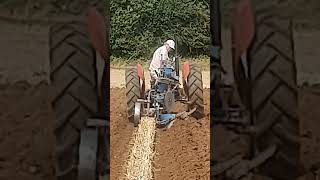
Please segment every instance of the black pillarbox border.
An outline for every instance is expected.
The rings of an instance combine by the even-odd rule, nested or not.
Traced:
[[[214,139],[213,122],[214,114],[216,110],[221,109],[222,105],[222,100],[220,99],[219,92],[219,88],[217,87],[217,83],[220,83],[221,78],[219,73],[215,70],[221,66],[221,57],[220,53],[221,47],[221,26],[220,5],[220,1],[218,0],[210,0],[210,38],[211,42],[210,51],[210,179],[214,178],[212,173],[213,167],[215,164],[214,159],[214,155],[213,150],[215,146],[214,145]]]

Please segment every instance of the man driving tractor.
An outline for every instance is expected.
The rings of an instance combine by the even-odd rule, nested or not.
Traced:
[[[167,40],[164,44],[164,45],[160,47],[154,52],[152,60],[150,64],[149,68],[151,79],[151,84],[153,84],[153,83],[158,76],[159,70],[160,67],[161,69],[161,64],[162,64],[164,60],[168,60],[169,56],[169,53],[175,50],[175,42],[172,40]]]

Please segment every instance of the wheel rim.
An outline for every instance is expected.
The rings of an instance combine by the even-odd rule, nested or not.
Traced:
[[[141,103],[140,102],[136,102],[135,104],[134,113],[134,124],[136,127],[139,123],[141,118]]]

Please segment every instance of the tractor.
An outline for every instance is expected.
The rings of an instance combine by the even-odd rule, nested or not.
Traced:
[[[143,67],[139,63],[134,67],[126,68],[126,82],[127,108],[129,121],[134,123],[134,127],[139,125],[142,116],[154,117],[155,120],[158,127],[171,127],[173,120],[179,117],[186,117],[190,115],[198,119],[204,116],[203,97],[203,91],[202,76],[200,68],[194,64],[185,63],[182,70],[183,74],[182,79],[184,90],[184,95],[180,89],[179,76],[179,60],[176,56],[177,52],[177,47],[174,56],[168,60],[161,60],[161,66],[157,73],[157,78],[154,80],[150,80],[151,88],[145,92],[145,81]],[[175,102],[187,103],[188,105],[189,112],[173,113]]]
[[[222,48],[220,0],[210,0],[210,12],[211,54],[210,58],[211,64],[211,101],[211,118],[211,130],[212,134],[211,141],[211,179],[257,179],[266,178],[278,180],[294,180],[303,174],[305,170],[300,161],[299,117],[297,115],[297,86],[292,23],[288,17],[282,16],[281,11],[277,6],[278,1],[271,0],[267,1],[241,0],[233,1],[233,9],[231,21],[231,32],[232,46],[230,50],[232,54],[233,83],[228,84],[223,80],[229,75],[223,65],[227,64],[222,60],[221,52]],[[240,148],[231,144],[242,144],[241,151],[237,152]],[[223,131],[227,133],[221,134],[217,133]],[[238,138],[228,138],[232,136]]]

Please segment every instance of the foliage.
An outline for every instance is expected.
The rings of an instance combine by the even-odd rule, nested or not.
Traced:
[[[111,0],[111,41],[112,55],[116,57],[122,57],[132,59],[141,58],[150,59],[154,50],[165,42],[168,38],[177,40],[178,52],[181,56],[195,56],[208,54],[209,40],[209,8],[208,1],[204,0],[190,1],[192,0]]]

